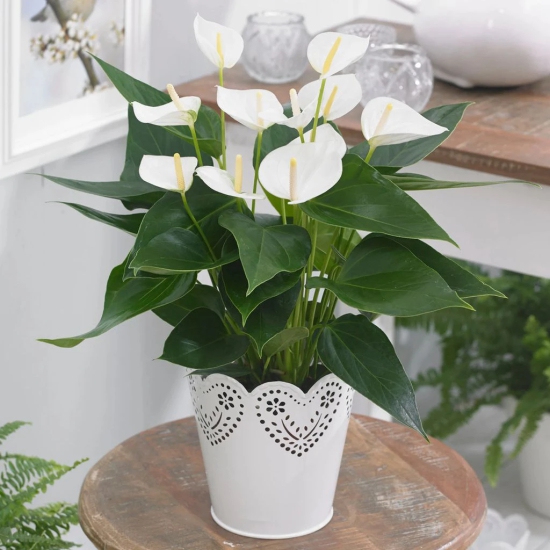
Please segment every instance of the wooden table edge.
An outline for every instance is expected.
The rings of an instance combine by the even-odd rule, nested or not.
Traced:
[[[126,439],[111,450],[96,463],[92,467],[84,479],[79,496],[78,508],[80,525],[85,534],[95,547],[102,550],[118,550],[122,548],[120,540],[120,534],[113,528],[111,534],[111,539],[117,541],[115,546],[108,541],[101,540],[109,537],[111,523],[106,521],[102,522],[102,538],[94,528],[92,519],[97,519],[97,514],[90,518],[84,496],[95,481],[95,477],[103,464],[112,459],[115,452],[123,447],[125,443],[141,435],[158,430],[160,427],[178,423],[185,420],[194,418],[188,417],[162,424],[140,432]],[[475,483],[482,498],[478,505],[483,511],[475,522],[461,509],[464,514],[468,519],[472,528],[463,540],[458,536],[439,550],[451,548],[456,544],[460,544],[462,548],[468,548],[477,538],[481,532],[486,518],[487,510],[487,503],[482,484],[478,477],[474,475]],[[351,420],[362,430],[368,431],[366,424],[373,420],[382,424],[393,424],[393,423],[371,418],[365,415],[353,414]],[[451,452],[453,456],[465,469],[475,474],[472,468],[460,454],[445,445]],[[128,541],[132,546],[128,546],[128,550],[149,550],[142,546],[136,546],[135,541]],[[383,445],[389,448],[382,438],[378,438]],[[106,523],[109,524],[106,530]]]

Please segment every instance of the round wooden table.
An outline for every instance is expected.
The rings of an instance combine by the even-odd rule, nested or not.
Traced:
[[[438,441],[426,442],[417,434],[408,428],[362,416],[354,416],[351,420],[334,507],[334,518],[324,529],[305,537],[283,540],[258,540],[232,534],[216,525],[210,515],[210,503],[195,421],[191,418],[162,425],[134,436],[111,451],[91,469],[83,485],[80,497],[80,520],[84,531],[97,548],[103,550],[206,550],[236,548],[243,550],[256,548],[306,550],[444,550],[469,548],[481,530],[486,513],[486,500],[481,484],[468,464],[456,453]]]

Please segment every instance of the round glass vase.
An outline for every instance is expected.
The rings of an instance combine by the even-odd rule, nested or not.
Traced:
[[[421,111],[427,104],[433,91],[434,77],[432,65],[424,49],[419,46],[411,44],[395,44],[379,45],[370,50],[362,62],[356,75],[363,89],[362,105],[366,105],[371,99],[383,96],[392,98],[405,103],[417,111]]]
[[[384,44],[396,43],[397,33],[396,29],[392,26],[372,23],[354,23],[341,26],[336,29],[339,33],[347,34],[364,38],[369,38],[369,50]],[[349,66],[342,71],[342,74],[353,74],[357,73],[368,55],[368,51],[361,60]]]
[[[246,72],[253,78],[261,82],[274,84],[290,82],[297,79],[304,73],[307,66],[307,48],[310,38],[304,24],[303,16],[295,13],[275,11],[267,11],[250,15],[243,32],[244,48],[242,59]]]

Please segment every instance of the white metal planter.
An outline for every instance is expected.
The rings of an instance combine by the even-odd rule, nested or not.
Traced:
[[[222,374],[214,374],[207,377],[196,375],[190,376],[190,386],[212,503],[212,516],[219,525],[232,532],[251,537],[270,539],[290,538],[309,534],[325,526],[332,517],[332,506],[354,394],[353,389],[332,374],[322,378],[305,395],[298,387],[282,382],[269,382],[258,387],[250,393],[236,380]]]
[[[540,423],[536,433],[528,442],[519,457],[520,471],[523,491],[526,502],[532,509],[550,518],[550,414],[546,414]]]

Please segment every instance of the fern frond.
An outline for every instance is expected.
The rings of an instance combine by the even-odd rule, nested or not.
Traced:
[[[422,387],[437,387],[441,385],[444,381],[445,377],[443,373],[439,370],[434,368],[430,368],[424,372],[418,374],[415,380],[412,381],[415,390],[416,390]]]
[[[25,489],[21,491],[13,497],[12,502],[15,504],[25,504],[30,502],[41,492],[45,492],[48,487],[52,485],[63,476],[74,469],[87,460],[87,459],[75,462],[73,465],[66,466],[57,464],[52,461],[55,466],[53,467],[52,471],[40,477],[35,481],[27,485]],[[0,511],[0,520],[1,522],[2,511]]]
[[[27,507],[39,492],[43,492],[58,479],[80,465],[85,459],[68,466],[63,465],[51,460],[4,452],[0,457],[0,550],[62,550],[72,548],[76,545],[62,539],[71,526],[78,523],[77,506],[64,503],[56,503],[34,508]],[[0,428],[1,437],[5,439],[25,423],[15,421]]]
[[[525,416],[525,421],[519,434],[515,448],[508,458],[512,459],[516,458],[521,452],[527,443],[534,435],[545,412],[543,409],[538,409]]]
[[[8,423],[0,427],[0,443],[6,440],[9,436],[15,432],[21,427],[25,425],[29,425],[31,423],[20,421],[13,421],[15,422]]]
[[[54,474],[62,469],[62,466],[53,461],[16,454],[0,454],[0,465],[4,465],[4,471],[0,473],[0,484],[5,490],[14,493],[18,493],[29,483],[34,479]]]
[[[493,440],[487,447],[485,459],[485,474],[491,486],[495,487],[498,482],[500,472],[503,462],[503,450],[501,441]]]
[[[31,550],[62,550],[74,548],[77,544],[58,538],[47,538],[40,536],[22,532],[15,532],[15,533],[7,535],[0,534],[0,548],[7,550],[21,550],[26,549]]]
[[[535,432],[538,424],[540,420],[550,404],[550,396],[543,395],[541,400],[541,393],[535,389],[523,395],[517,404],[514,413],[507,421],[503,423],[499,432],[488,447],[485,464],[485,472],[489,482],[493,487],[497,484],[499,477],[499,473],[504,460],[504,455],[502,447],[503,443],[523,424],[522,430],[515,448],[513,452],[506,458],[509,460],[515,458],[523,448],[529,439]]]
[[[71,526],[78,523],[78,509],[77,505],[71,505],[61,502],[51,504],[38,508],[28,510],[18,518],[17,523],[21,530],[26,531],[50,538],[60,537],[69,530]]]

